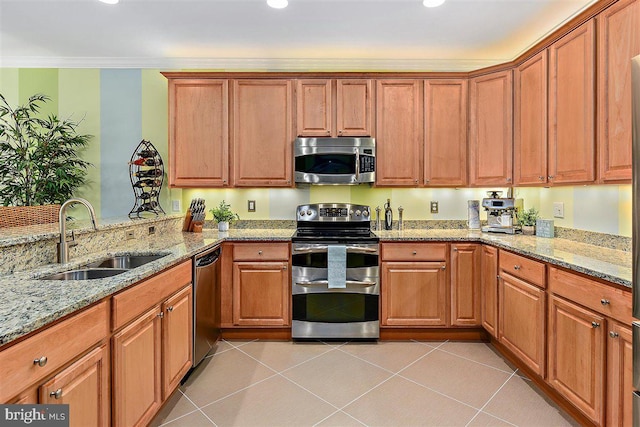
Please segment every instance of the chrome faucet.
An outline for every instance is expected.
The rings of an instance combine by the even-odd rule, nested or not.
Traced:
[[[79,203],[85,206],[89,212],[94,229],[97,230],[97,220],[93,206],[86,200],[82,198],[71,198],[63,203],[59,212],[59,224],[60,240],[58,244],[58,263],[67,263],[69,260],[69,247],[77,245],[73,231],[71,241],[66,241],[66,208],[76,203]]]

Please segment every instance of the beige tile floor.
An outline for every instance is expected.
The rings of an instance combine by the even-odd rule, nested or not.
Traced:
[[[256,340],[252,341],[220,341],[214,355],[207,358],[180,388],[152,422],[152,426],[190,427],[203,426],[507,426],[572,426],[577,424],[540,393],[532,383],[513,368],[488,344],[461,342],[408,342],[346,343],[321,342],[301,343]]]

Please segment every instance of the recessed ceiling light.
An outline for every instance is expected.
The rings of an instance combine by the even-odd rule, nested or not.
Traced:
[[[288,3],[288,0],[267,0],[267,4],[271,7],[273,8],[280,9],[287,7]]]
[[[423,5],[426,7],[437,7],[441,5],[446,1],[444,0],[423,0]]]
[[[116,4],[120,1],[118,0],[98,0],[101,2],[108,4]]]

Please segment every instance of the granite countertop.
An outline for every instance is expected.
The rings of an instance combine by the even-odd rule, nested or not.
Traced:
[[[123,254],[117,248],[73,260],[67,264],[50,264],[28,271],[0,276],[0,287],[3,297],[0,307],[0,347],[54,321],[124,289],[145,278],[190,258],[194,255],[226,240],[231,241],[255,240],[288,242],[295,230],[290,228],[279,229],[232,229],[228,232],[206,229],[201,233],[185,233],[177,232],[140,242],[134,249],[127,249],[126,253],[146,254],[161,253],[167,255],[157,260],[113,277],[86,281],[41,280],[39,277],[80,267],[90,262],[112,255]],[[627,287],[631,287],[631,253],[584,244],[562,239],[549,239],[518,235],[489,234],[466,230],[438,229],[423,230],[381,231],[376,233],[382,242],[389,241],[462,241],[486,243],[537,259],[606,280]]]

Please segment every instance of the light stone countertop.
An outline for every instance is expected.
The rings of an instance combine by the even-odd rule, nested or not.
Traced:
[[[134,284],[145,278],[190,258],[194,255],[226,240],[233,241],[255,240],[289,242],[295,230],[290,228],[278,229],[232,229],[228,232],[220,233],[216,230],[205,229],[202,233],[185,233],[177,232],[140,242],[134,249],[127,249],[127,253],[147,254],[152,253],[167,253],[165,257],[110,278],[80,281],[39,280],[43,276],[80,267],[85,264],[107,256],[121,254],[116,247],[104,252],[73,260],[67,264],[50,264],[29,271],[0,276],[0,291],[3,297],[0,303],[0,345],[4,345]],[[462,241],[486,243],[543,261],[606,280],[627,287],[631,287],[631,253],[560,239],[547,239],[530,236],[481,233],[477,231],[442,229],[382,231],[376,233],[382,242],[393,241]]]

